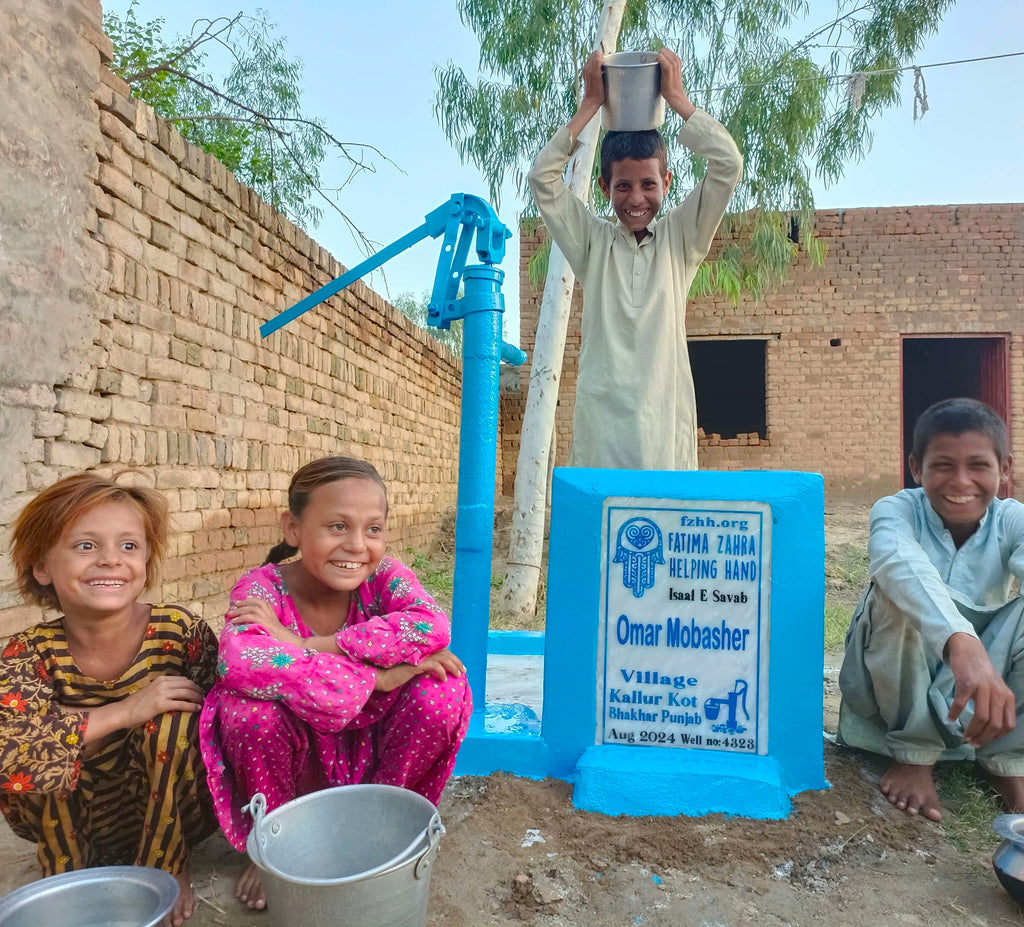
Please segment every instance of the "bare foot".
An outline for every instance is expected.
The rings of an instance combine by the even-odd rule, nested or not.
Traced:
[[[251,863],[239,878],[235,888],[235,896],[252,909],[261,910],[267,906],[258,869],[254,863]]]
[[[882,778],[880,786],[882,792],[891,803],[900,810],[912,815],[920,814],[934,822],[942,819],[942,811],[933,777],[933,767],[929,765],[915,765],[905,764],[894,761]]]
[[[187,865],[175,878],[179,885],[180,892],[173,909],[164,919],[164,927],[179,927],[194,914],[196,899],[191,881],[190,869]]]
[[[1000,776],[987,771],[988,777],[994,788],[1000,793],[1007,811],[1011,813],[1024,813],[1024,777],[1012,776]]]

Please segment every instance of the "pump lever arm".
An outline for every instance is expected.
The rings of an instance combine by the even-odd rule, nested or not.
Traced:
[[[450,200],[427,215],[423,224],[382,249],[373,255],[261,325],[260,330],[261,337],[266,337],[286,324],[342,290],[368,273],[376,269],[393,257],[429,236],[435,238],[444,233],[452,212],[451,206],[458,200],[460,213],[462,194],[455,194]]]
[[[260,335],[266,337],[428,236],[434,238],[444,235],[428,311],[428,324],[441,328],[448,328],[452,319],[459,317],[457,293],[465,270],[469,249],[475,235],[477,256],[484,263],[490,265],[500,263],[505,254],[505,242],[512,234],[500,221],[488,203],[475,195],[460,193],[451,195],[449,200],[426,215],[424,223],[260,326]],[[516,365],[524,363],[527,356],[520,349],[501,341],[501,360]]]

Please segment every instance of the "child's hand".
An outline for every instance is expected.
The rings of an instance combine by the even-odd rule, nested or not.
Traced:
[[[418,666],[422,674],[428,673],[443,681],[447,678],[447,675],[460,676],[465,673],[465,666],[457,656],[449,650],[445,648],[425,658]]]
[[[304,640],[284,627],[269,604],[260,598],[248,598],[239,602],[232,603],[225,613],[225,617],[228,623],[236,626],[254,624],[261,626],[276,640],[296,646],[305,647]]]
[[[82,742],[85,755],[92,756],[105,742],[107,737],[116,731],[140,726],[162,714],[172,711],[196,712],[202,708],[204,698],[203,693],[198,685],[184,676],[162,675],[153,678],[146,686],[124,699],[86,710],[88,721]]]
[[[142,689],[125,699],[120,704],[126,712],[125,727],[136,727],[162,714],[172,711],[182,711],[193,712],[201,709],[204,697],[201,689],[197,684],[185,677],[173,675],[161,675],[155,677]]]
[[[404,685],[417,676],[429,674],[444,682],[448,675],[459,676],[465,674],[465,666],[455,654],[446,648],[426,657],[417,665],[402,663],[393,667],[378,669],[374,691],[389,692]]]
[[[578,109],[567,125],[571,137],[574,141],[579,139],[580,134],[598,112],[605,101],[605,95],[602,71],[604,56],[600,50],[594,50],[586,61],[582,72],[584,92]]]
[[[385,668],[378,668],[374,691],[387,693],[399,688],[420,674],[420,667],[407,663],[402,663],[393,667]]]
[[[658,60],[661,70],[661,93],[670,107],[684,119],[688,119],[696,109],[690,101],[683,86],[681,70],[682,62],[679,56],[665,46],[658,52]]]
[[[948,639],[946,647],[947,657],[955,682],[954,699],[950,707],[949,720],[956,720],[970,701],[974,701],[974,715],[964,734],[965,741],[975,747],[981,746],[1015,729],[1016,709],[1014,694],[994,668],[984,647],[978,639],[967,633],[955,633]]]
[[[595,113],[605,102],[605,92],[603,74],[604,55],[600,50],[596,50],[591,53],[584,66],[582,73],[584,91],[580,106],[581,110],[585,106],[592,107]]]

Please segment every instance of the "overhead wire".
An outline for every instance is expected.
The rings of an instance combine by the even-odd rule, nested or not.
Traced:
[[[925,69],[990,61],[1024,56],[1024,51],[918,65],[909,65],[898,67],[855,71],[843,74],[823,74],[812,77],[802,77],[796,78],[782,77],[770,81],[723,85],[702,92],[715,93],[739,87],[763,87],[778,84],[817,81],[837,81],[882,74],[897,73],[907,71],[921,71]]]

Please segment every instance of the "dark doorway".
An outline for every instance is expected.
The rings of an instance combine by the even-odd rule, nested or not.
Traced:
[[[695,339],[688,343],[691,368],[694,383],[698,425],[706,435],[716,434],[723,438],[735,438],[742,434],[755,434],[762,439],[767,438],[766,417],[766,352],[764,339]]]
[[[943,399],[962,396],[987,402],[1008,422],[1008,336],[958,336],[902,336],[902,367],[903,467],[905,488],[915,486],[907,460],[912,444],[913,427],[920,414],[930,405]]]

